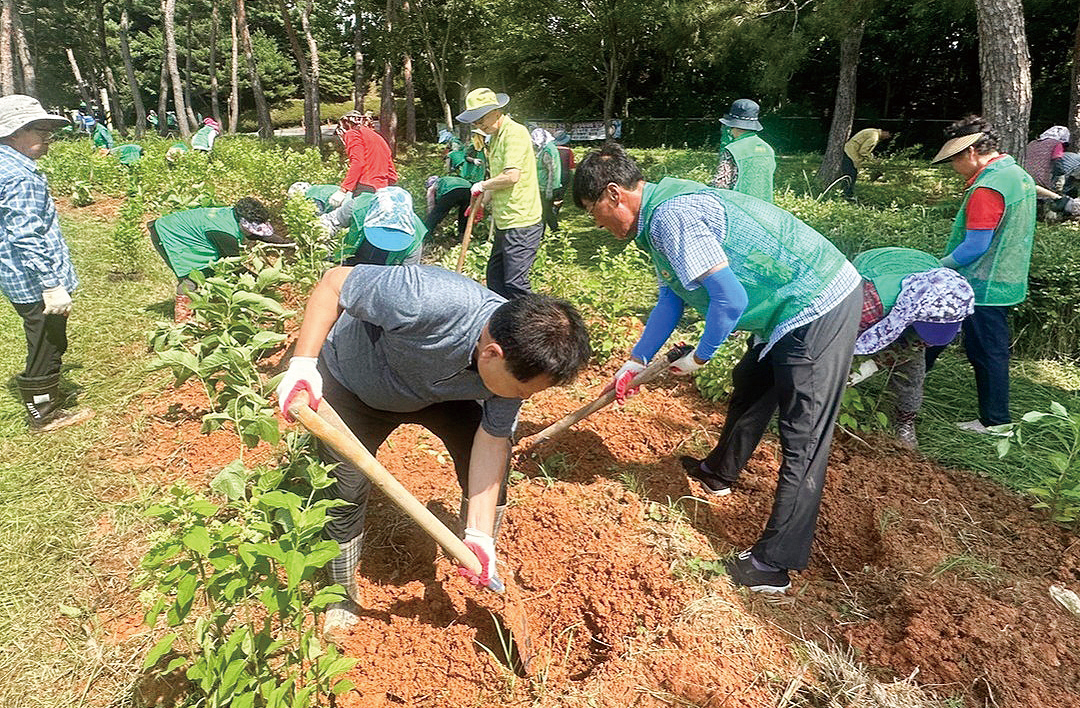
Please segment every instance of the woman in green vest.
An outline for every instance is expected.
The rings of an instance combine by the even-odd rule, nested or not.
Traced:
[[[774,149],[757,134],[763,129],[759,119],[759,104],[749,99],[739,99],[733,102],[727,114],[719,121],[730,130],[732,140],[721,149],[720,160],[712,181],[714,187],[734,190],[773,203],[773,183],[776,164]]]
[[[384,265],[408,265],[419,264],[422,254],[422,243],[428,231],[413,210],[411,194],[398,186],[388,186],[371,193],[360,193],[351,200],[351,221],[345,237],[329,254],[328,259],[339,265],[352,266],[361,264]]]
[[[1011,337],[1008,322],[1009,308],[1026,299],[1028,275],[1036,220],[1036,198],[1034,181],[1011,156],[999,152],[999,137],[992,125],[981,117],[971,115],[945,129],[946,142],[931,163],[949,160],[954,170],[967,180],[963,203],[954,221],[950,238],[940,265],[955,269],[970,282],[975,294],[975,313],[963,322],[965,352],[975,374],[979,413],[979,418],[956,424],[963,430],[987,434],[989,427],[1011,422],[1009,407],[1009,352]],[[927,368],[931,368],[942,348],[938,347],[927,351]]]
[[[683,458],[684,469],[711,495],[727,495],[778,411],[783,453],[773,511],[758,543],[727,564],[732,581],[757,592],[782,593],[791,585],[788,571],[807,567],[823,488],[833,427],[850,368],[862,302],[861,280],[854,268],[827,239],[789,213],[757,198],[680,179],[666,178],[655,184],[645,182],[639,168],[618,144],[611,143],[585,157],[574,177],[574,202],[618,238],[632,238],[650,256],[659,280],[659,298],[636,345],[610,385],[620,400],[630,394],[629,383],[661,349],[689,304],[705,318],[704,333],[693,351],[672,364],[673,373],[687,375],[704,365],[734,329],[753,333],[746,355],[733,371],[733,392],[723,432],[714,450],[705,459]]]
[[[220,124],[212,118],[207,118],[202,121],[203,125],[199,130],[192,135],[191,144],[193,150],[206,153],[210,153],[218,136],[221,132]]]
[[[196,287],[190,276],[195,270],[208,274],[213,263],[222,258],[240,255],[242,242],[246,238],[276,245],[292,245],[291,241],[275,234],[267,208],[255,198],[246,197],[241,199],[232,207],[206,207],[171,213],[147,223],[152,244],[178,279],[175,314],[176,321],[182,321],[190,315],[190,298],[187,294]]]

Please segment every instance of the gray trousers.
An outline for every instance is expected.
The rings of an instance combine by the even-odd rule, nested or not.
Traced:
[[[807,567],[823,490],[834,424],[849,374],[862,307],[862,290],[860,286],[824,316],[785,335],[759,360],[764,344],[752,344],[732,372],[733,390],[724,427],[714,450],[704,459],[707,467],[726,482],[733,484],[762,438],[773,416],[779,411],[779,433],[782,457],[772,511],[760,540],[751,548],[754,556],[765,563],[784,569],[802,570]]]
[[[544,225],[541,221],[533,225],[503,230],[496,228],[494,241],[486,272],[486,284],[489,289],[508,299],[513,299],[531,293],[529,274],[544,232]]]

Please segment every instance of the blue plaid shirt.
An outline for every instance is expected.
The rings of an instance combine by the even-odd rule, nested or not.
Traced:
[[[47,180],[37,168],[34,161],[7,145],[0,145],[0,290],[13,303],[23,304],[41,301],[43,289],[61,286],[70,293],[77,287],[78,283],[67,246],[61,235],[55,204],[49,194]]]
[[[652,217],[649,236],[654,246],[668,259],[680,282],[688,291],[701,287],[698,278],[716,266],[728,266],[728,257],[720,243],[727,233],[727,220],[724,206],[720,200],[706,194],[685,194],[673,198],[657,206]],[[819,318],[841,303],[863,281],[851,263],[846,261],[838,274],[803,310],[776,326],[760,356],[764,356],[780,338],[790,332]],[[774,250],[775,245],[768,241],[760,241],[758,249],[766,253]],[[769,239],[768,234],[740,234],[740,238]],[[637,234],[644,230],[644,220],[638,219]]]

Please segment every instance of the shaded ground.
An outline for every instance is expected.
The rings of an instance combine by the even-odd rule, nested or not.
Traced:
[[[515,463],[510,508],[499,545],[501,560],[523,590],[538,654],[538,675],[521,679],[494,661],[501,642],[490,610],[499,611],[497,600],[465,584],[431,541],[384,500],[372,500],[360,580],[364,616],[344,648],[360,661],[350,675],[358,687],[340,701],[343,706],[567,705],[572,706],[770,706],[803,668],[791,636],[846,643],[885,679],[911,676],[941,698],[963,696],[968,706],[1080,706],[1080,667],[1073,654],[1080,645],[1080,622],[1052,602],[1047,591],[1052,582],[1080,589],[1080,542],[1027,509],[1029,502],[967,473],[946,470],[875,439],[876,450],[837,435],[812,564],[779,607],[733,592],[710,561],[753,543],[771,507],[777,462],[774,442],[760,447],[733,496],[705,503],[677,467],[677,454],[703,452],[723,421],[687,384],[668,383],[634,397],[624,409],[607,408]],[[200,435],[197,415],[206,404],[196,387],[187,386],[146,403],[149,415],[138,434],[124,433],[102,454],[156,487],[177,479],[203,485],[237,453],[237,443],[226,434]],[[438,440],[418,427],[397,430],[378,458],[453,528],[459,498],[450,462]],[[100,639],[135,649],[147,642],[148,630],[137,625],[141,609],[125,585],[141,541],[112,538],[107,519],[98,525],[103,544],[113,549],[90,560],[110,582],[99,614]],[[524,436],[580,406],[604,379],[594,371],[573,389],[543,392],[524,406],[521,427]]]

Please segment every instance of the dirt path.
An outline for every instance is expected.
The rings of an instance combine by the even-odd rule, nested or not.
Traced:
[[[1080,706],[1080,622],[1052,602],[1047,591],[1052,582],[1080,589],[1080,542],[1026,509],[1029,502],[969,474],[947,470],[887,445],[875,451],[847,439],[834,446],[811,570],[798,577],[787,603],[775,607],[731,591],[722,575],[706,581],[716,556],[753,543],[770,509],[777,465],[774,443],[761,446],[734,494],[716,502],[699,502],[676,462],[678,454],[705,450],[723,421],[720,411],[702,402],[687,384],[670,384],[642,393],[621,410],[608,408],[515,463],[510,509],[499,544],[501,558],[523,589],[539,652],[540,674],[526,681],[503,669],[484,648],[501,653],[489,599],[463,582],[435,546],[383,499],[373,499],[369,514],[360,583],[364,613],[345,650],[360,661],[349,677],[358,685],[339,704],[352,707],[510,705],[571,706],[769,706],[802,669],[790,635],[848,644],[886,679],[911,675],[940,697],[964,696],[968,706]],[[198,432],[199,393],[191,386],[148,402],[153,445],[123,439],[103,453],[150,484],[164,485],[177,478],[203,485],[235,455],[235,441]],[[385,466],[451,525],[459,502],[451,464],[439,441],[418,427],[398,430],[378,453]],[[602,374],[595,370],[574,389],[543,392],[525,405],[521,433],[528,434],[575,408],[601,384]],[[145,641],[137,602],[117,589],[116,604],[103,624],[105,637],[119,643]]]

